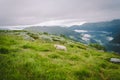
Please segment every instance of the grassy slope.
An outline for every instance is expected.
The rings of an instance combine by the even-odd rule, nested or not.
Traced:
[[[109,62],[109,59],[112,57],[116,57],[120,58],[120,56],[115,54],[99,51],[84,45],[68,40],[65,41],[64,44],[58,41],[49,42],[42,40],[38,39],[34,41],[31,41],[25,40],[21,37],[17,35],[3,32],[0,32],[0,80],[120,80],[120,64],[116,64]],[[57,43],[62,44],[66,46],[68,50],[66,51],[64,51],[56,50],[53,45]]]

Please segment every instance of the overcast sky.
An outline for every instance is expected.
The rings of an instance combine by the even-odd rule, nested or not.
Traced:
[[[84,21],[91,22],[102,21],[116,19],[120,19],[120,0],[0,0],[0,26],[10,26],[23,25],[27,25],[38,24],[42,22],[48,21],[59,20],[65,20],[70,21],[68,20],[78,21],[76,22],[80,21],[80,22]]]

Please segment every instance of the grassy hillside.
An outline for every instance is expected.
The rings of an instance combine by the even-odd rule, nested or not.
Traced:
[[[65,38],[53,35],[45,34],[47,33],[41,34],[43,33],[34,34],[29,32],[23,31],[0,31],[0,80],[120,80],[120,64],[111,63],[109,60],[111,57],[115,57],[120,58],[119,54],[110,53],[99,50],[97,50],[91,47]],[[54,47],[54,44],[59,44],[63,45],[67,47],[67,51],[56,50]]]

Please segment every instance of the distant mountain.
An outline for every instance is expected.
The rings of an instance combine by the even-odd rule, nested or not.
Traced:
[[[7,28],[2,28],[4,27],[1,28],[0,26],[0,30],[10,30]]]
[[[120,41],[119,43],[120,39],[120,19],[114,19],[116,20],[108,21],[101,22],[91,23],[86,23],[82,25],[76,25],[67,27],[55,26],[34,26],[26,28],[25,29],[25,30],[37,32],[47,32],[51,34],[56,34],[58,35],[63,34],[70,38],[75,40],[78,41],[79,41],[86,44],[93,43],[98,43],[105,46],[109,51],[113,51],[118,52],[120,53]]]
[[[120,19],[115,19],[115,20],[103,22],[91,23],[86,23],[80,26],[72,26],[68,29],[73,30],[77,32],[81,35],[82,35],[82,40],[78,40],[80,41],[84,41],[86,43],[90,42],[94,43],[98,43],[103,45],[107,47],[106,48],[110,51],[112,51],[119,52],[120,54]],[[86,35],[88,36],[85,36]]]
[[[114,39],[110,42],[120,44],[120,34],[118,34],[118,35],[114,37]]]
[[[27,30],[35,32],[47,32],[51,34],[70,34],[72,31],[73,33],[73,31],[65,27],[55,26],[48,26],[50,27],[46,26],[34,26],[30,27],[24,29]]]

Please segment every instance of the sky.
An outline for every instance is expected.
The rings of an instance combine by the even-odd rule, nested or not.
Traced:
[[[87,22],[94,22],[110,20],[115,19],[120,19],[120,0],[0,0],[0,26],[11,26],[28,25],[34,25],[38,24],[41,25],[60,24],[64,24],[71,25],[73,22],[73,24],[77,24]]]

